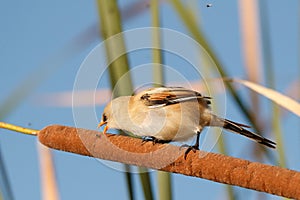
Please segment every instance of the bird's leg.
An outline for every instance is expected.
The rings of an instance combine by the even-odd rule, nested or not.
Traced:
[[[185,147],[187,147],[187,149],[184,154],[184,158],[185,160],[188,154],[191,150],[194,152],[197,150],[199,150],[199,145],[200,135],[201,131],[197,131],[196,143],[193,145],[192,146],[190,145],[185,144],[180,147],[180,148]]]
[[[171,142],[171,140],[165,140],[157,139],[156,137],[152,136],[143,136],[142,139],[142,143],[144,144],[146,142],[152,141],[153,144],[160,143],[162,144]]]

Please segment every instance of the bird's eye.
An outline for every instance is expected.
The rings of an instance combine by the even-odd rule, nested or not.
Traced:
[[[103,113],[102,120],[104,122],[108,121],[107,120],[107,116],[104,114]]]

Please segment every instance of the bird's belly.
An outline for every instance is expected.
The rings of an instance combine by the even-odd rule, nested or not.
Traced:
[[[129,131],[136,135],[141,136],[152,136],[158,139],[163,140],[183,141],[187,140],[196,135],[197,131],[200,130],[199,127],[200,112],[198,108],[198,102],[196,105],[192,102],[188,102],[177,105],[170,105],[163,108],[155,109],[135,110],[135,115],[131,116],[132,118],[130,121],[132,125],[130,126]]]
[[[179,122],[165,122],[162,120],[158,120],[160,121],[154,121],[150,124],[144,125],[143,124],[134,130],[131,130],[132,133],[138,136],[153,136],[158,139],[163,140],[181,141],[185,141],[196,135],[198,125],[195,123],[186,121],[184,124]]]

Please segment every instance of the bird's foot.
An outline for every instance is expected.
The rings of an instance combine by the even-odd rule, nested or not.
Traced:
[[[188,154],[191,150],[195,153],[197,149],[198,151],[199,149],[199,145],[191,145],[193,146],[185,144],[181,146],[180,149],[184,147],[188,147],[187,148],[184,154],[184,157],[185,161]]]
[[[165,140],[157,139],[156,137],[152,136],[143,136],[142,139],[142,144],[146,143],[147,142],[152,141],[153,145],[157,143],[162,143],[160,144],[168,143],[171,141],[169,140]]]

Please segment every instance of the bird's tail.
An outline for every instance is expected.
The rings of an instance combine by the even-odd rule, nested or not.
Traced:
[[[220,126],[226,129],[235,133],[240,134],[249,138],[259,143],[271,148],[276,148],[276,143],[270,140],[259,135],[249,131],[244,128],[249,128],[249,126],[231,121],[227,119],[223,119],[216,116],[214,116],[214,119],[211,125],[214,126]]]

